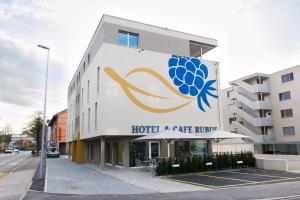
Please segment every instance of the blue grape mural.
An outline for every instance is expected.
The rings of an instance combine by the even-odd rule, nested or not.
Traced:
[[[169,70],[169,75],[172,79],[174,84],[183,95],[189,95],[193,97],[197,97],[198,106],[201,111],[206,112],[203,106],[203,103],[210,108],[210,105],[206,95],[208,95],[214,98],[218,98],[219,97],[211,92],[218,90],[212,85],[217,81],[215,80],[208,80],[208,69],[206,65],[200,62],[201,60],[197,58],[172,55],[168,62]]]

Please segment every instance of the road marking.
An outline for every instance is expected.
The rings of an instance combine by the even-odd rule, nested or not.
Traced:
[[[229,173],[244,174],[254,175],[259,176],[271,177],[278,178],[289,178],[291,177],[280,176],[268,175],[258,174],[243,172],[239,172],[229,171]]]
[[[240,186],[253,185],[258,184],[269,183],[281,181],[286,180],[292,180],[299,179],[300,181],[300,177],[295,177],[297,178],[284,178],[272,180],[264,181],[253,183],[237,184],[230,185],[220,186],[215,187],[217,188],[232,187],[236,186]]]
[[[204,176],[214,178],[218,178],[222,179],[233,180],[245,182],[252,183],[259,183],[259,182],[247,180],[235,178],[232,178],[220,176],[214,176],[206,174],[201,174],[201,173],[197,175],[202,176]]]
[[[164,178],[164,179],[173,181],[177,182],[190,184],[200,186],[212,188],[216,188],[216,186],[212,185],[198,183],[196,182],[186,181],[178,179],[172,178]]]
[[[205,176],[214,178],[218,178],[225,179],[243,181],[247,183],[232,184],[224,185],[220,186],[214,185],[212,185],[195,182],[187,181],[182,180],[173,178],[165,178],[165,179],[172,181],[178,182],[195,185],[199,186],[212,188],[216,189],[221,188],[235,187],[240,186],[257,185],[259,184],[276,182],[280,181],[289,180],[294,180],[299,179],[300,181],[300,177],[290,178],[282,178],[282,177],[278,179],[271,180],[258,182],[252,181],[248,181],[241,179],[233,179],[225,177],[221,177],[213,176],[202,174],[197,174],[200,176]]]
[[[7,174],[5,173],[0,173],[0,177],[5,176]]]

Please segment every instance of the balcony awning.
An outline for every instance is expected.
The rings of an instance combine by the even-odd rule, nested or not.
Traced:
[[[205,133],[194,134],[192,133],[185,133],[177,131],[170,130],[166,130],[161,132],[151,134],[137,138],[134,140],[141,141],[146,141],[163,140],[167,142],[168,144],[168,157],[170,157],[170,148],[169,144],[173,141],[184,140],[213,140],[217,142],[217,143],[223,140],[228,139],[246,138],[251,139],[251,137],[240,134],[233,133],[221,130],[213,131],[215,132]]]

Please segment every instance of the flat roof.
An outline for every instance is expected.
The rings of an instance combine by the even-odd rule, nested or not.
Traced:
[[[80,68],[87,53],[95,39],[96,34],[102,27],[104,23],[110,23],[114,24],[128,27],[143,30],[173,37],[184,39],[188,40],[192,42],[200,45],[204,47],[204,51],[202,52],[203,54],[211,50],[216,47],[217,47],[218,43],[219,42],[215,39],[210,38],[197,35],[174,30],[145,23],[135,21],[114,16],[105,14],[104,13],[87,47],[85,52],[82,57],[76,70],[69,84],[68,88],[68,90],[71,85],[75,77],[75,76]]]
[[[246,81],[253,78],[261,76],[259,77],[268,78],[270,77],[270,75],[262,73],[257,73],[259,72],[255,73],[254,73],[240,78],[229,82],[229,84],[233,84],[237,81]]]

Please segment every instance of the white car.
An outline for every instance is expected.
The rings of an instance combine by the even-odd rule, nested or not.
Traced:
[[[47,158],[52,157],[54,157],[59,158],[60,154],[56,147],[49,147],[47,153]]]
[[[5,151],[6,154],[13,153],[19,153],[19,150],[17,149],[16,149],[9,148],[5,149]]]
[[[5,149],[4,153],[5,151],[5,154],[13,153],[13,149],[9,148],[8,148],[6,149]]]
[[[18,153],[19,153],[19,150],[17,149],[13,149],[13,152]]]

